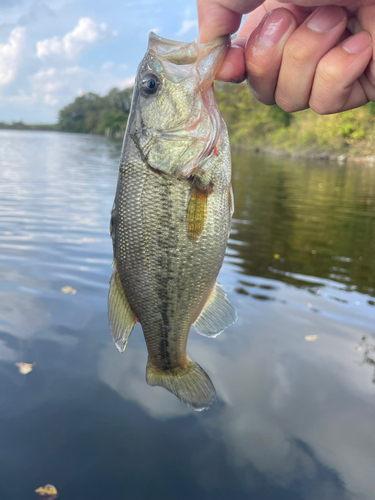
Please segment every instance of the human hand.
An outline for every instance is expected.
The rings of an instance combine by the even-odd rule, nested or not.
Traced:
[[[249,84],[257,98],[268,105],[276,103],[285,110],[291,112],[310,107],[321,115],[354,108],[375,99],[375,67],[371,35],[375,40],[375,0],[363,0],[367,5],[346,1],[352,5],[344,8],[329,6],[318,9],[286,4],[282,9],[276,0],[267,1],[250,13],[247,17],[234,41],[220,72],[217,78],[228,81],[240,80],[247,76]],[[215,0],[198,0],[198,8],[200,20],[200,41],[205,42],[208,38],[222,35],[225,29],[227,33],[237,30],[241,20],[241,13],[254,7],[252,0],[224,0],[232,7],[239,3],[241,11],[220,17],[223,12],[223,5],[215,11],[210,6]],[[314,0],[295,0],[305,4]]]

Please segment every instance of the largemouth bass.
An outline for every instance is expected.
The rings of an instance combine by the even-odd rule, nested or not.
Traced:
[[[236,312],[216,279],[222,264],[230,229],[233,201],[231,186],[231,165],[228,135],[214,95],[213,82],[216,72],[223,60],[229,43],[229,37],[218,38],[209,44],[185,43],[168,40],[151,33],[146,53],[138,68],[131,109],[124,140],[116,194],[112,212],[111,227],[114,255],[114,269],[110,284],[109,299],[109,318],[113,338],[119,351],[124,351],[133,328],[137,321],[141,323],[148,349],[147,384],[166,388],[187,404],[197,409],[207,408],[215,399],[215,389],[209,377],[201,367],[187,357],[186,346],[191,324],[202,335],[214,337],[236,321]]]

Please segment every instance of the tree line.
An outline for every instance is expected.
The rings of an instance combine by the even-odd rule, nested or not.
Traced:
[[[277,106],[266,106],[256,100],[245,83],[237,85],[218,82],[215,86],[216,94],[221,111],[227,124],[232,143],[249,149],[266,148],[279,148],[289,151],[325,150],[342,154],[357,156],[375,155],[375,103],[371,103],[358,109],[327,116],[320,116],[308,109],[291,115]],[[115,88],[103,97],[91,92],[78,97],[60,111],[57,129],[63,131],[81,133],[106,134],[111,137],[119,138],[123,136],[129,114],[133,88],[120,89]]]
[[[78,97],[71,103],[64,107],[59,113],[58,130],[66,132],[85,133],[99,134],[102,135],[106,134],[112,137],[122,137],[125,129],[130,109],[133,88],[127,88],[120,90],[114,87],[107,95],[103,96],[90,92]]]
[[[256,100],[245,83],[237,85],[218,82],[215,86],[217,99],[223,116],[227,124],[232,145],[237,145],[245,149],[256,150],[276,149],[304,154],[311,152],[326,152],[334,154],[341,154],[358,157],[375,156],[375,103],[370,103],[360,108],[328,116],[320,116],[309,110],[289,114],[277,106],[266,106]],[[98,134],[119,139],[123,138],[129,114],[133,90],[132,88],[119,89],[114,87],[107,95],[103,96],[90,92],[78,97],[59,112],[58,124],[52,125],[26,125],[21,122],[9,124],[0,122],[0,128],[43,130],[55,130],[65,132]]]

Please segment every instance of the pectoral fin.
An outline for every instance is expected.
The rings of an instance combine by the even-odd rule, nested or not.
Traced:
[[[237,312],[229,300],[226,294],[218,283],[216,283],[202,311],[194,324],[195,330],[200,334],[209,337],[215,337],[228,327],[237,321]]]
[[[207,199],[213,190],[213,186],[211,183],[207,184],[202,183],[198,178],[195,178],[193,182],[187,212],[187,228],[188,236],[191,241],[196,241],[201,234],[205,226],[207,218]]]
[[[131,333],[136,323],[136,317],[130,306],[122,286],[118,272],[115,266],[110,282],[110,286],[108,300],[109,320],[113,339],[118,350],[122,353],[125,349]]]

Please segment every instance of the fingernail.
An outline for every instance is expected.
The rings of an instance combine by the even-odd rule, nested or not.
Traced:
[[[357,54],[363,51],[368,48],[371,44],[371,40],[370,35],[366,32],[361,32],[351,37],[344,42],[342,46],[344,50],[351,54]]]
[[[283,9],[276,9],[271,11],[270,11],[265,20],[258,38],[258,42],[262,45],[270,47],[276,45],[287,31],[291,24],[292,20],[290,15]]]
[[[329,31],[339,24],[343,20],[344,16],[344,12],[340,7],[334,6],[327,6],[318,9],[311,15],[307,23],[307,27],[312,30],[316,32],[325,33]]]

